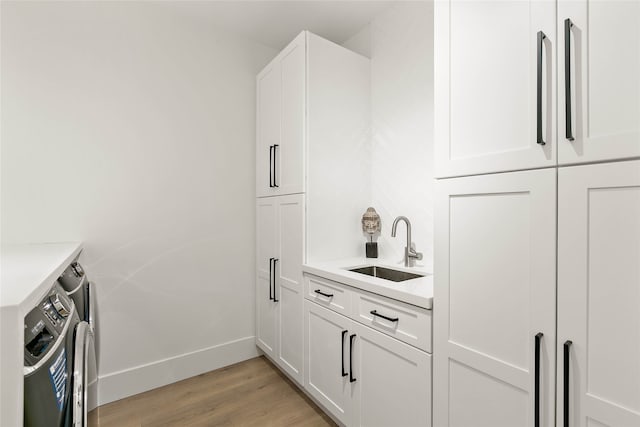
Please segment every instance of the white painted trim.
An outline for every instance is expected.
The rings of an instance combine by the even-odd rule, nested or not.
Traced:
[[[218,345],[146,364],[121,371],[107,374],[99,377],[98,388],[98,405],[102,405],[140,393],[236,363],[259,356],[258,350],[255,345],[255,336],[250,336]]]

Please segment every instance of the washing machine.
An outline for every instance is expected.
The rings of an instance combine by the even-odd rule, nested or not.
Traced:
[[[59,282],[74,302],[79,313],[80,319],[87,322],[93,333],[94,346],[96,350],[96,363],[99,348],[98,319],[96,305],[96,287],[94,282],[88,280],[86,273],[76,258],[64,271],[58,279]]]
[[[80,319],[74,302],[67,294],[58,281],[40,303],[25,316],[24,377],[24,427],[85,427],[97,425],[97,371],[94,332],[89,323]]]
[[[97,405],[97,380],[98,382],[94,334],[93,330],[88,322],[82,321],[76,325],[74,336],[74,346],[73,369],[72,388],[71,401],[70,405],[72,410],[71,423],[72,427],[92,427],[98,425],[97,415],[96,411]]]
[[[90,281],[81,265],[76,258],[63,272],[58,281],[69,297],[73,300],[78,311],[81,322],[76,328],[75,335],[75,347],[73,373],[73,383],[72,404],[74,409],[73,426],[81,427],[94,424],[95,415],[94,411],[97,406],[97,377],[98,333],[98,322],[96,306],[96,288],[94,283]]]
[[[24,333],[24,427],[39,427],[70,426],[73,420],[73,409],[70,404],[72,392],[72,371],[75,349],[75,333],[80,320],[73,302],[57,282],[42,300],[25,316]]]
[[[73,300],[79,313],[80,319],[86,321],[95,329],[95,286],[89,282],[84,270],[76,258],[64,271],[58,280],[67,293]]]

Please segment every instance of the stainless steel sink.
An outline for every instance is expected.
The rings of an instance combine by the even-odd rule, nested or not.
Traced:
[[[384,279],[396,282],[400,282],[408,280],[423,277],[425,276],[421,274],[412,273],[376,266],[366,266],[364,267],[354,268],[348,270],[350,271],[370,276]]]

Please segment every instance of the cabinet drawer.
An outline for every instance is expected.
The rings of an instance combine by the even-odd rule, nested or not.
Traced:
[[[362,292],[354,292],[353,299],[354,308],[352,314],[352,318],[361,323],[430,353],[431,350],[432,311],[376,295]]]
[[[342,314],[348,317],[351,315],[351,309],[352,305],[351,298],[353,291],[341,284],[330,280],[311,275],[305,274],[304,278],[305,284],[305,298],[314,302],[322,306]]]

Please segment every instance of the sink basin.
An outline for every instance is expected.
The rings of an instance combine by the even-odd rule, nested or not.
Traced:
[[[400,282],[408,280],[417,278],[424,277],[424,275],[391,269],[383,267],[375,266],[367,266],[363,267],[355,268],[348,270],[350,271],[366,275],[396,282]]]

